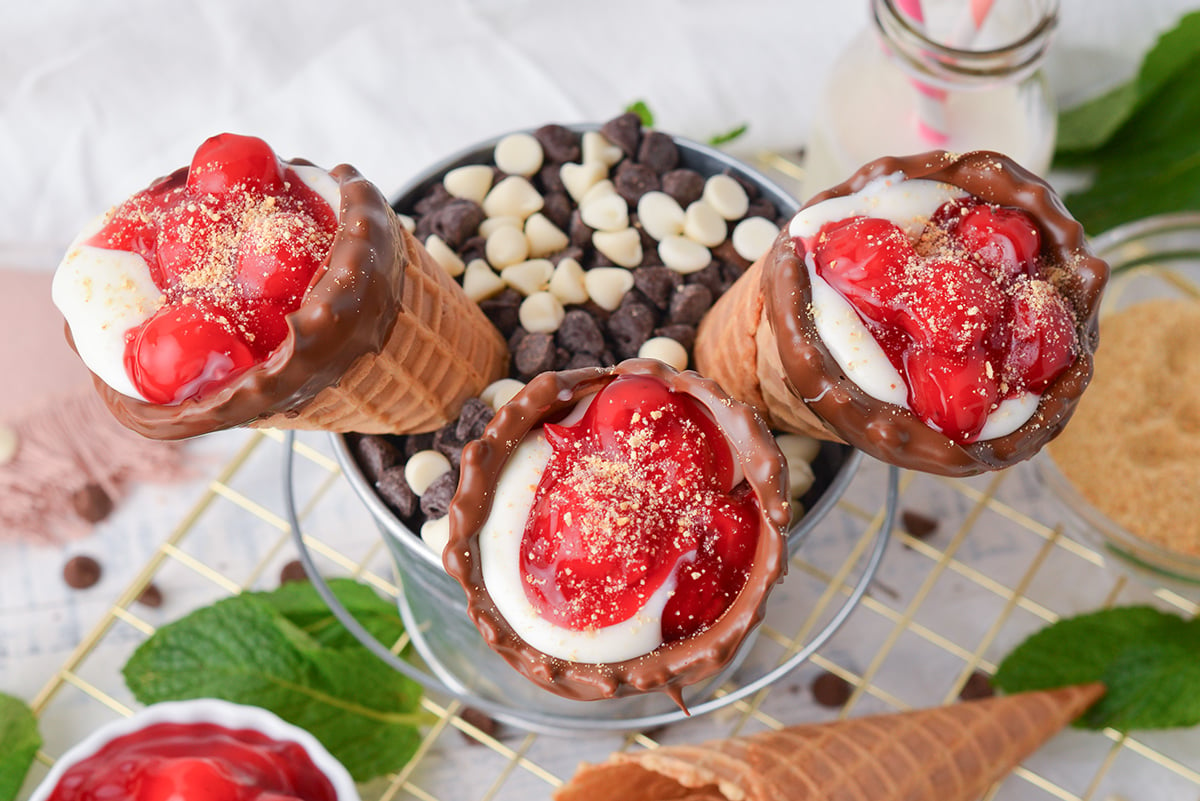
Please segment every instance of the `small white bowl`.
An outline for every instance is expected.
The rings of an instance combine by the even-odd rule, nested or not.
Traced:
[[[96,730],[57,760],[49,773],[33,792],[29,801],[46,801],[68,769],[96,753],[109,742],[159,723],[210,723],[233,730],[246,729],[256,731],[274,740],[299,744],[332,785],[338,801],[361,801],[354,782],[345,767],[328,752],[315,737],[266,710],[256,707],[236,704],[216,699],[199,699],[179,702],[166,702],[149,706],[129,717],[109,723]]]

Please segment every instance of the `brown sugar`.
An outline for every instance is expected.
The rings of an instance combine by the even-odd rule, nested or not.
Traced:
[[[1094,377],[1063,434],[1048,447],[1060,470],[1093,506],[1134,534],[1182,555],[1200,556],[1200,303],[1182,299],[1162,299],[1139,303],[1101,319],[1101,346],[1096,353]]]

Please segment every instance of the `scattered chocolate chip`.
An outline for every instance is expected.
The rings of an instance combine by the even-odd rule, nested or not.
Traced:
[[[661,187],[659,175],[648,166],[628,161],[624,161],[616,168],[613,183],[616,192],[627,202],[631,208],[636,208],[639,199],[649,191],[658,191]]]
[[[626,157],[635,158],[637,154],[641,137],[641,119],[636,113],[627,112],[602,124],[600,132],[608,141],[620,148]]]
[[[686,276],[685,281],[689,284],[701,284],[707,287],[714,297],[718,297],[724,292],[728,285],[721,273],[719,262],[714,261],[702,269]]]
[[[565,232],[570,226],[573,204],[565,191],[552,191],[547,192],[543,198],[542,214],[561,230]]]
[[[363,435],[358,440],[355,446],[355,451],[360,465],[363,469],[368,479],[372,481],[378,480],[383,471],[395,465],[400,461],[401,455],[397,448],[382,435]]]
[[[723,173],[732,178],[740,184],[746,193],[748,199],[752,201],[758,197],[759,193],[758,187],[742,174],[730,168],[726,168]]]
[[[400,518],[405,519],[411,517],[416,510],[418,501],[417,496],[408,483],[405,476],[403,467],[397,466],[384,471],[375,483],[376,490],[381,498]]]
[[[519,326],[519,308],[522,298],[520,294],[511,288],[507,288],[499,294],[491,298],[483,300],[479,304],[481,309],[488,318],[506,338]]]
[[[135,602],[149,608],[158,608],[162,606],[163,602],[163,594],[156,584],[150,582],[135,599]]]
[[[575,247],[587,250],[591,248],[592,241],[593,229],[583,222],[581,215],[577,207],[571,213],[568,223],[566,232],[569,238],[570,244]]]
[[[522,379],[527,381],[539,374],[553,368],[556,352],[554,337],[547,333],[534,333],[526,336],[522,339],[513,352],[513,363],[517,372]]]
[[[634,286],[654,305],[661,310],[666,310],[670,305],[672,294],[683,285],[683,280],[679,273],[662,266],[647,266],[633,269]]]
[[[537,129],[533,135],[542,146],[544,155],[547,161],[560,164],[566,162],[578,162],[581,158],[580,135],[561,125],[549,124]]]
[[[675,169],[679,160],[679,150],[673,139],[669,135],[655,131],[649,131],[644,133],[638,150],[637,161],[653,170],[660,175]]]
[[[480,438],[494,414],[492,407],[478,398],[470,398],[464,404],[460,412],[455,431],[457,439],[464,443]]]
[[[677,169],[664,174],[662,178],[662,191],[671,196],[685,209],[702,196],[705,183],[704,177],[697,172],[687,169]]]
[[[114,507],[113,500],[99,484],[89,483],[72,494],[71,499],[72,505],[77,515],[91,524],[102,521],[110,515]]]
[[[690,354],[693,350],[696,336],[696,327],[691,325],[686,325],[672,324],[655,329],[652,335],[667,337],[680,343]]]
[[[740,255],[733,246],[731,240],[727,238],[724,242],[711,249],[713,258],[723,263],[735,265],[739,268],[739,274],[749,267],[751,263]]]
[[[469,238],[464,242],[460,250],[460,255],[464,263],[467,264],[477,259],[486,259],[486,238],[477,235]]]
[[[723,262],[719,262],[719,270],[724,292],[737,281],[745,271],[746,268],[739,263]]]
[[[988,675],[976,669],[967,680],[959,693],[959,698],[963,700],[971,700],[991,697],[995,694],[995,690]]]
[[[605,347],[604,336],[600,326],[592,315],[580,309],[572,309],[566,313],[555,335],[556,343],[574,354],[599,354]]]
[[[446,515],[458,484],[458,475],[456,471],[450,471],[443,474],[433,481],[420,497],[420,509],[428,520],[435,520]]]
[[[279,583],[284,584],[298,582],[307,581],[308,577],[302,563],[298,560],[293,560],[283,565],[280,571],[279,578]]]
[[[828,672],[824,672],[813,680],[810,686],[810,691],[814,700],[822,706],[833,708],[840,708],[848,701],[853,691],[852,685],[845,679],[835,674]]]
[[[570,258],[581,264],[584,257],[584,252],[582,248],[572,246],[568,246],[562,250],[550,255],[549,259],[556,267],[562,259]]]
[[[500,727],[499,723],[482,712],[472,707],[464,707],[457,714],[463,722],[475,728],[482,734],[488,737],[495,737]],[[481,744],[478,740],[462,731],[463,736],[469,744],[477,745]]]
[[[455,199],[448,191],[443,184],[439,182],[433,185],[427,194],[415,204],[414,210],[417,217],[424,219],[447,203]]]
[[[462,450],[467,441],[458,435],[458,421],[452,421],[445,426],[435,432],[432,446],[434,450],[446,456],[455,470],[459,468],[461,461]]]
[[[906,509],[901,512],[901,524],[905,531],[911,536],[919,540],[924,540],[935,533],[939,524],[939,520],[913,510]]]
[[[432,232],[438,236],[452,249],[458,249],[475,234],[480,224],[485,218],[484,212],[478,203],[467,199],[456,198],[443,205],[429,216]]]
[[[638,303],[624,304],[611,315],[607,322],[607,329],[614,342],[619,359],[635,357],[641,347],[650,336],[657,324],[656,315],[652,307]]]
[[[421,432],[423,433],[410,434],[404,438],[404,454],[405,460],[409,459],[415,454],[423,450],[433,449],[434,432]]]
[[[773,221],[779,212],[771,201],[762,197],[751,200],[745,218],[756,217],[762,217]]]
[[[671,297],[667,319],[670,324],[697,325],[713,303],[713,294],[709,288],[702,284],[686,284],[678,289]]]
[[[63,577],[66,584],[70,587],[76,589],[87,589],[98,583],[102,574],[102,568],[98,561],[90,556],[79,555],[73,557],[66,562],[63,568]]]
[[[544,198],[551,194],[560,194],[566,191],[561,179],[561,164],[549,163],[543,166],[537,174],[537,181],[540,185],[540,191]]]
[[[604,364],[599,356],[595,354],[583,353],[577,353],[572,356],[563,369],[572,369],[602,367]]]

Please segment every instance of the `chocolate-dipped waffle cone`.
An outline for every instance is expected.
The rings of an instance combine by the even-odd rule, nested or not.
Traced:
[[[1100,697],[1104,691],[1101,684],[1089,684],[1055,690],[1031,692],[907,712],[793,727],[696,745],[667,746],[635,753],[618,753],[602,764],[583,765],[574,777],[554,794],[555,801],[663,801],[680,798],[737,801],[822,801],[835,798],[850,801],[974,801]]]
[[[179,439],[237,426],[401,434],[434,430],[454,418],[464,401],[507,373],[508,351],[503,338],[478,307],[404,228],[378,189],[347,164],[330,171],[341,192],[341,219],[327,261],[298,309],[287,316],[289,332],[282,344],[266,359],[214,394],[173,405],[152,404],[121,394],[96,377],[95,385],[111,411],[125,426],[155,439]]]

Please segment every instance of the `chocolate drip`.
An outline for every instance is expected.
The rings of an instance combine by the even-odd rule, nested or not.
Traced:
[[[782,578],[786,568],[785,534],[790,516],[785,462],[767,426],[750,407],[730,400],[716,383],[693,372],[678,373],[655,360],[631,359],[611,368],[587,368],[539,375],[497,413],[481,438],[464,449],[460,485],[449,510],[450,538],[442,557],[446,568],[465,588],[470,616],[489,645],[523,675],[549,691],[575,700],[593,700],[653,691],[665,691],[683,707],[681,689],[718,673],[729,662],[749,632],[762,620],[768,591]],[[600,664],[568,661],[543,654],[526,643],[500,615],[484,584],[478,548],[478,532],[490,514],[498,479],[510,455],[531,430],[566,413],[578,402],[619,375],[650,375],[697,400],[716,419],[760,504],[760,527],[755,556],[747,582],[733,603],[711,627],[688,638],[663,645],[648,654],[620,662]]]

